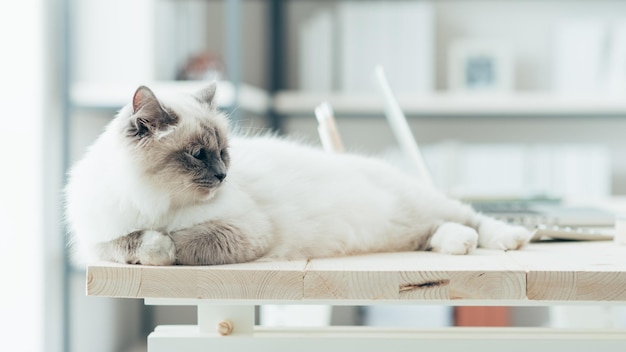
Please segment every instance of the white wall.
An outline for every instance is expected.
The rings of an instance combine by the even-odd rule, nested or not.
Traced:
[[[114,82],[130,82],[140,84],[153,78],[155,74],[156,39],[153,33],[155,29],[155,1],[149,0],[126,1],[122,0],[82,0],[72,2],[72,25],[74,29],[71,34],[72,46],[73,79],[78,81],[101,82],[109,83]]]
[[[43,193],[43,170],[44,150],[43,139],[44,99],[44,28],[43,24],[44,2],[40,0],[25,0],[17,2],[1,2],[0,7],[0,41],[3,47],[3,56],[0,68],[0,124],[0,159],[3,165],[0,175],[0,220],[3,233],[0,249],[0,275],[4,281],[0,295],[0,329],[3,333],[0,342],[0,350],[41,351],[44,346],[44,280]]]

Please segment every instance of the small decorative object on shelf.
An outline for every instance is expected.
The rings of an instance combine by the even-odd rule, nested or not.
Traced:
[[[225,65],[222,59],[218,55],[208,52],[202,52],[190,56],[185,64],[176,75],[177,80],[205,80],[209,81],[218,80],[223,80],[225,77]]]
[[[448,83],[450,90],[467,92],[504,93],[511,92],[514,87],[514,72],[513,56],[510,49],[506,45],[496,42],[492,42],[468,40],[461,40],[455,42],[450,46],[448,67],[449,71]]]

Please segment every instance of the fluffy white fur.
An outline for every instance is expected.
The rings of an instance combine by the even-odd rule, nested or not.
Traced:
[[[425,249],[454,254],[466,254],[477,246],[500,249],[517,249],[530,239],[527,229],[507,225],[476,213],[469,207],[421,184],[415,179],[402,173],[382,160],[353,154],[329,154],[317,148],[270,136],[230,138],[229,147],[231,163],[227,178],[215,192],[201,201],[181,202],[172,188],[153,183],[139,165],[139,156],[127,141],[123,132],[134,112],[130,104],[121,111],[71,171],[67,192],[67,217],[76,251],[81,263],[100,259],[96,246],[116,239],[138,230],[156,230],[168,233],[211,220],[224,221],[236,225],[259,247],[260,259],[294,259],[348,255],[357,253]],[[176,111],[181,120],[175,128],[192,128],[194,121],[201,119],[213,119],[225,128],[227,121],[223,115],[209,111],[190,96],[158,97],[163,105]],[[167,238],[159,239],[150,234],[141,246],[152,246],[151,252],[173,256],[173,243]],[[144,264],[172,264],[170,260],[143,260]],[[170,133],[165,131],[154,138],[171,138]]]

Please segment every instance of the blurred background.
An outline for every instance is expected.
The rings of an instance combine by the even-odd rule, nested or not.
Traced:
[[[84,270],[68,265],[62,220],[62,189],[67,168],[84,153],[118,109],[129,102],[136,87],[145,83],[157,93],[175,90],[193,91],[213,79],[219,80],[218,104],[242,130],[261,131],[274,130],[319,144],[313,109],[324,100],[332,105],[346,149],[385,157],[402,167],[406,166],[383,114],[383,102],[371,78],[374,65],[382,63],[439,188],[455,197],[599,199],[626,194],[626,16],[626,2],[603,0],[400,0],[396,1],[232,0],[24,0],[0,3],[0,120],[1,181],[0,216],[3,232],[0,248],[0,275],[7,280],[0,294],[1,350],[46,351],[145,351],[145,336],[159,323],[195,323],[193,308],[145,307],[141,301],[84,297]],[[527,307],[464,311],[445,306],[418,307],[339,307],[322,314],[304,314],[293,307],[261,307],[261,324],[319,324],[420,326],[485,325],[589,327],[626,327],[625,311],[610,307]],[[311,316],[311,321],[293,320],[293,316]],[[465,320],[467,315],[486,319]]]

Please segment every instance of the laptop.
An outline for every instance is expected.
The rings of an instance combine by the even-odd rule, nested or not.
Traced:
[[[589,207],[577,207],[564,205],[559,200],[549,199],[531,199],[491,200],[473,200],[469,202],[475,210],[504,221],[525,226],[535,231],[532,241],[548,239],[571,240],[612,240],[614,232],[615,214],[604,209]],[[376,83],[384,99],[386,117],[403,153],[416,165],[420,179],[424,182],[433,186],[432,177],[419,148],[418,144],[409,127],[405,116],[401,109],[397,100],[390,87],[382,67],[376,67],[375,72]]]

